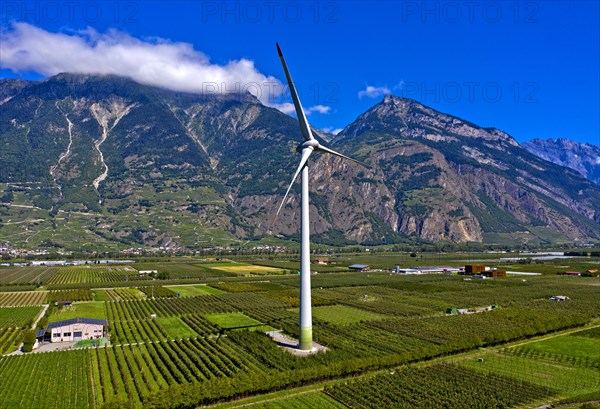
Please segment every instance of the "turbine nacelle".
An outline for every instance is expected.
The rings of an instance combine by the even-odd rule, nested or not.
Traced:
[[[317,140],[315,139],[309,139],[311,140],[307,140],[301,144],[296,148],[297,153],[301,153],[303,149],[310,148],[314,150],[318,150],[321,146]]]
[[[314,138],[305,141],[296,148],[296,151],[302,154],[300,162],[290,184],[278,209],[275,217],[277,217],[281,210],[293,185],[301,171],[305,167],[310,156],[314,150],[327,153],[352,161],[367,167],[365,164],[335,151],[321,144]]]

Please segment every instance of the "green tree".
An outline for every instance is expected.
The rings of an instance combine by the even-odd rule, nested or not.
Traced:
[[[22,347],[23,352],[30,352],[33,350],[33,346],[35,343],[36,339],[34,330],[28,330],[25,335],[24,338],[24,342],[23,349]]]

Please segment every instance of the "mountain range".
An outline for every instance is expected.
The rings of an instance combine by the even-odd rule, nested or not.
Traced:
[[[537,138],[521,144],[521,146],[536,155],[553,163],[573,169],[577,171],[585,177],[600,185],[600,146],[594,145],[587,143],[580,143],[567,139],[562,138],[541,140]]]
[[[295,186],[278,219],[272,218],[297,163],[295,148],[302,139],[295,119],[261,103],[251,95],[202,95],[181,93],[143,85],[125,77],[74,74],[60,74],[42,81],[0,80],[0,240],[22,246],[48,246],[91,249],[111,243],[196,247],[238,243],[256,240],[298,239],[299,186]],[[366,244],[438,242],[532,243],[600,239],[600,188],[575,171],[544,160],[524,149],[509,135],[495,128],[484,128],[454,116],[439,112],[413,100],[388,95],[335,136],[316,129],[314,134],[334,149],[363,161],[367,167],[333,157],[318,157],[311,166],[311,228],[313,241],[331,244]]]

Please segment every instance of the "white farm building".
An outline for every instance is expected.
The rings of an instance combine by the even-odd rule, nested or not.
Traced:
[[[50,334],[50,342],[63,342],[85,340],[105,337],[105,328],[108,324],[106,320],[83,318],[74,318],[72,319],[55,322],[48,325],[47,330]]]

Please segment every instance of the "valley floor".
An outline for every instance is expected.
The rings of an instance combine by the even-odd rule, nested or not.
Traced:
[[[365,256],[357,256],[332,266],[315,266],[320,273],[312,276],[312,294],[314,339],[329,350],[305,357],[295,356],[278,347],[264,332],[278,330],[295,339],[298,335],[299,278],[292,270],[295,262],[251,259],[231,261],[214,259],[145,263],[118,266],[32,267],[0,270],[0,352],[9,353],[25,339],[32,324],[39,330],[49,323],[79,316],[107,320],[110,346],[0,357],[0,408],[189,408],[201,406],[275,408],[336,408],[439,407],[443,401],[455,408],[536,407],[546,403],[593,402],[600,399],[600,323],[599,278],[589,277],[567,277],[551,273],[559,264],[525,266],[525,270],[537,269],[544,275],[467,281],[461,276],[434,274],[402,275],[381,271],[355,272],[342,271],[346,263],[365,262]],[[165,281],[140,277],[136,270],[155,270],[169,274]],[[447,309],[479,309],[494,305],[493,310],[475,314],[446,315]],[[371,257],[373,267],[393,261],[393,255]],[[572,266],[586,266],[590,259],[568,260]],[[548,299],[554,295],[567,295],[571,300],[559,302]],[[58,300],[71,300],[72,306],[56,307]],[[36,326],[44,303],[51,306]]]

